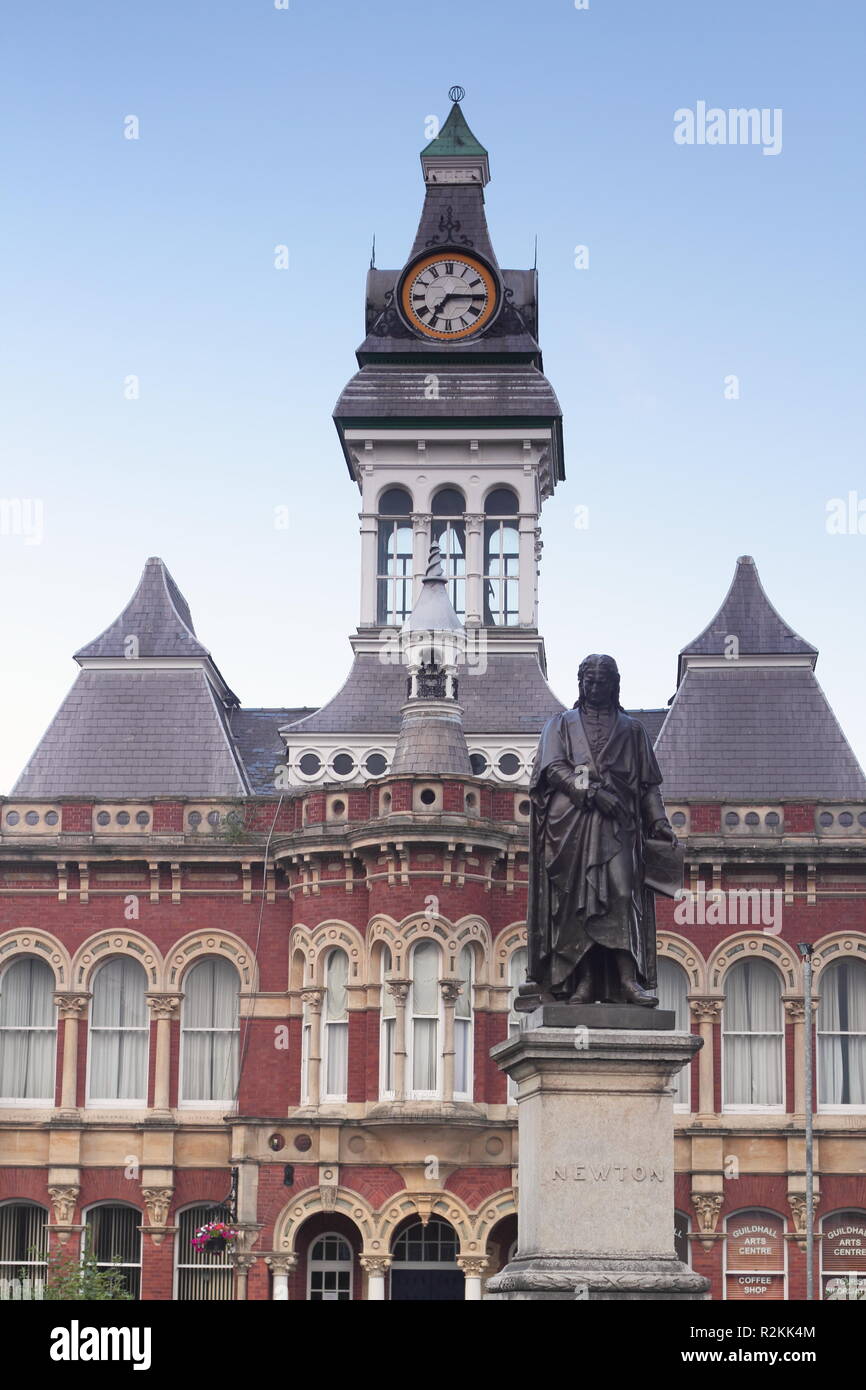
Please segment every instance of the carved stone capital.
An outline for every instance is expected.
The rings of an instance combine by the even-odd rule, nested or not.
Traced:
[[[488,1260],[484,1257],[480,1257],[470,1256],[464,1257],[460,1256],[456,1261],[457,1265],[463,1272],[466,1278],[482,1278],[488,1268]]]
[[[411,517],[413,529],[414,533],[424,532],[430,527],[432,520],[432,514],[418,513],[413,513]]]
[[[692,1203],[698,1219],[699,1233],[700,1237],[714,1237],[718,1218],[723,1202],[723,1193],[700,1193],[692,1192],[691,1197]]]
[[[790,998],[783,1001],[786,1016],[793,1022],[805,1022],[807,1011],[807,1003],[805,997],[801,998]],[[812,1009],[813,1015],[817,1009],[818,1000],[813,997],[812,1002]]]
[[[410,981],[404,979],[392,978],[385,981],[385,987],[395,1000],[399,1004],[405,1005],[407,999],[410,986]]]
[[[91,997],[90,993],[79,993],[55,992],[54,999],[61,1019],[83,1017],[87,1009],[88,1002]]]
[[[147,1005],[154,1019],[171,1019],[177,1017],[183,996],[178,994],[169,994],[147,993],[146,998]]]
[[[264,1262],[275,1276],[288,1276],[293,1273],[297,1266],[299,1258],[298,1254],[293,1252],[285,1253],[271,1253],[264,1255]]]
[[[362,1255],[360,1257],[360,1264],[369,1276],[384,1278],[391,1266],[392,1262],[392,1257],[388,1255],[384,1256],[380,1255]]]
[[[788,1193],[787,1198],[792,1213],[796,1236],[805,1239],[807,1232],[807,1205],[805,1193]],[[816,1192],[813,1196],[813,1214],[819,1203],[819,1196]]]
[[[142,1193],[147,1211],[149,1227],[158,1228],[164,1232],[166,1225],[173,1192],[172,1187],[142,1187]],[[162,1237],[158,1240],[154,1237],[154,1244],[161,1244]]]
[[[445,978],[439,981],[441,991],[443,999],[446,1005],[455,1005],[463,990],[464,983],[461,979]]]
[[[465,521],[468,527],[479,528],[483,525],[486,518],[484,514],[474,513],[465,513]]]
[[[70,1227],[73,1215],[80,1191],[80,1187],[76,1185],[58,1185],[48,1187],[48,1193],[52,1204],[54,1215],[54,1224],[59,1227]],[[66,1235],[57,1232],[62,1243],[68,1238],[68,1230]]]
[[[236,1270],[242,1274],[248,1274],[258,1259],[258,1255],[239,1251],[232,1254],[232,1262]]]
[[[306,1009],[313,1014],[320,1013],[322,1008],[324,996],[324,990],[320,988],[310,988],[301,991],[301,999]]]
[[[717,1022],[720,1018],[723,1002],[721,998],[699,998],[689,1000],[690,1011],[695,1020],[702,1021]]]

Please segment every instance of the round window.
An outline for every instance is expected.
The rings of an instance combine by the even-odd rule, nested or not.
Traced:
[[[45,813],[45,823],[52,826],[57,824],[59,820],[59,813],[53,810],[51,810]]]
[[[673,813],[671,817],[671,824],[677,828],[681,828],[686,822],[686,816],[683,812],[679,811]]]
[[[322,761],[318,754],[311,752],[307,752],[302,755],[298,761],[298,769],[305,777],[312,777],[316,775],[321,771],[322,765]]]
[[[725,816],[725,824],[730,827],[736,827],[740,822],[740,817],[738,813],[734,811],[729,811]]]
[[[771,828],[775,828],[779,826],[781,819],[779,814],[773,811],[769,811],[765,817],[765,824]]]
[[[850,827],[853,823],[854,818],[851,812],[843,811],[838,815],[838,821],[841,826]]]
[[[344,801],[338,799],[332,802],[332,814],[342,816],[346,809],[346,805]]]
[[[430,788],[425,788],[420,791],[419,798],[422,804],[427,805],[431,805],[435,803],[436,799],[436,792]]]
[[[192,829],[196,829],[200,826],[202,819],[202,814],[198,811],[191,811],[188,816],[188,824]]]
[[[117,813],[116,819],[118,824],[122,826],[127,826],[130,822],[130,814],[126,811],[121,811]]]
[[[487,757],[481,753],[474,753],[470,755],[470,764],[473,775],[478,776],[484,776],[488,770],[489,764]]]
[[[140,826],[147,826],[150,821],[150,814],[146,811],[139,811],[136,815],[136,823]]]
[[[105,826],[109,824],[110,820],[110,814],[106,811],[101,811],[96,815],[97,824],[101,826]]]
[[[213,810],[207,814],[207,820],[210,825],[215,828],[219,826],[221,822],[221,816],[219,811]]]
[[[504,776],[513,776],[517,774],[521,766],[521,762],[518,756],[514,753],[506,752],[501,755],[498,760],[497,765],[499,772]]]
[[[748,812],[745,817],[745,822],[749,827],[754,827],[760,824],[760,818],[758,814],[754,812]]]
[[[354,758],[349,753],[339,753],[333,758],[332,767],[336,775],[343,777],[352,775],[356,766]]]
[[[387,769],[387,760],[383,754],[376,752],[368,754],[364,766],[368,775],[372,777],[377,777],[383,775]]]
[[[39,820],[39,815],[36,811],[32,810],[25,813],[25,820],[27,824],[32,826],[38,824]]]
[[[819,815],[819,822],[821,826],[828,827],[832,825],[834,820],[834,815],[826,810]]]
[[[20,819],[20,816],[18,812],[13,810],[7,813],[6,820],[7,825],[14,826],[18,824]]]

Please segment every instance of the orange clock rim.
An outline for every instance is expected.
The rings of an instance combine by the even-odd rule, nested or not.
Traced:
[[[476,255],[467,253],[462,247],[443,247],[414,261],[406,270],[400,288],[400,302],[404,318],[415,329],[427,337],[451,342],[475,335],[489,324],[498,307],[499,293],[495,273]],[[428,266],[438,262],[450,254],[474,267],[485,281],[488,289],[488,311],[478,321],[464,329],[451,333],[425,328],[412,312],[408,298],[411,285],[420,273]]]

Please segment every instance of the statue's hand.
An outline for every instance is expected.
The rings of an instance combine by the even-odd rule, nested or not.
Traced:
[[[615,795],[600,785],[595,791],[594,806],[604,815],[610,818],[619,819],[621,812],[619,802]]]
[[[655,821],[650,829],[650,837],[652,838],[664,840],[669,842],[672,848],[676,848],[678,844],[678,839],[670,823],[667,819],[663,819]]]

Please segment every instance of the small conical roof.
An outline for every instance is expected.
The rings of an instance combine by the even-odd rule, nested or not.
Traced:
[[[404,632],[447,632],[462,631],[463,625],[454,608],[450,599],[438,544],[434,543],[430,548],[427,567],[422,583],[421,591],[410,615],[403,625]]]
[[[76,660],[99,658],[129,658],[129,637],[136,638],[136,656],[143,657],[211,656],[209,652],[198,640],[195,634],[189,607],[161,558],[153,556],[147,560],[137,588],[119,617],[101,634],[74,654]]]
[[[422,158],[439,157],[448,158],[473,156],[486,157],[488,152],[479,142],[469,128],[462,111],[459,101],[454,101],[448,116],[439,133],[421,152]]]
[[[737,637],[739,656],[768,656],[799,655],[817,658],[817,649],[800,637],[776,611],[763,589],[754,560],[751,556],[740,556],[737,561],[734,577],[723,603],[707,627],[680,651],[680,677],[690,657],[711,656],[725,656],[732,636]]]

